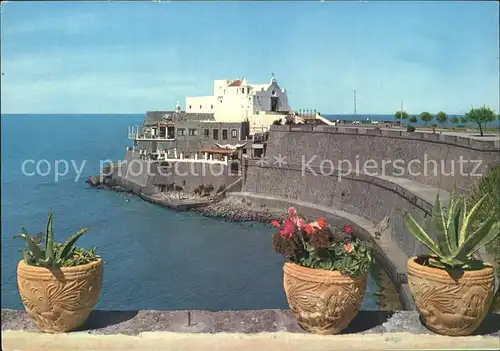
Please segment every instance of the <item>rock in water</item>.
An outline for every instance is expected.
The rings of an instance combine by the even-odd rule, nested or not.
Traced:
[[[97,187],[101,184],[99,176],[89,176],[87,182],[91,187]]]

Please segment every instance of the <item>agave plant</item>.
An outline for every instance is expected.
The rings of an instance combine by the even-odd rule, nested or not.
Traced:
[[[465,199],[461,197],[455,197],[455,190],[453,190],[451,195],[450,202],[448,209],[442,209],[438,193],[433,207],[431,221],[431,230],[435,235],[437,242],[436,244],[426,232],[415,220],[409,213],[404,216],[407,227],[414,236],[418,240],[430,250],[433,255],[429,260],[430,265],[441,268],[450,268],[473,269],[481,267],[483,263],[473,258],[474,253],[481,247],[494,239],[500,232],[500,222],[497,217],[493,214],[477,226],[479,209],[489,194],[485,194],[469,211]]]
[[[21,238],[25,240],[29,251],[21,250],[24,259],[27,264],[41,267],[52,268],[75,266],[88,263],[96,259],[95,248],[88,251],[73,246],[82,235],[88,231],[87,227],[73,234],[64,244],[54,242],[53,225],[53,218],[52,213],[49,213],[46,227],[44,248],[42,248],[39,242],[41,239],[30,236],[24,227],[21,228],[22,233],[13,237],[16,238]]]

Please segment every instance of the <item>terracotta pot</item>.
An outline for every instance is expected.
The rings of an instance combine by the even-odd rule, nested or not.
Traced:
[[[285,263],[283,268],[284,274],[284,289],[289,306],[295,315],[300,326],[307,331],[316,334],[338,334],[349,325],[358,312],[366,289],[367,274],[356,277],[346,276],[337,271],[331,271],[320,269],[306,268],[293,263]]]
[[[413,257],[408,260],[407,270],[409,286],[422,322],[427,328],[439,334],[454,336],[471,335],[480,325],[488,312],[494,293],[494,270],[491,264],[480,270],[470,271],[459,271],[453,278],[446,270],[425,266],[419,263],[423,261],[424,257]]]
[[[38,329],[44,332],[51,333],[68,332],[81,326],[87,319],[98,300],[103,278],[103,264],[100,258],[98,260],[84,265],[57,269],[51,269],[27,265],[22,259],[19,263],[17,269],[17,275],[18,287],[22,302],[27,312],[33,319]]]

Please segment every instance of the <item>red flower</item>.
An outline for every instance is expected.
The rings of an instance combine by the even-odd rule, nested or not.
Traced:
[[[350,225],[348,224],[344,226],[344,233],[348,234],[352,234],[353,231],[353,227]]]
[[[319,217],[317,220],[318,226],[319,224],[320,229],[325,229],[327,225],[325,219],[323,217]]]
[[[279,228],[280,226],[280,222],[279,224],[278,220],[275,219],[270,222],[271,226]]]
[[[315,230],[312,225],[308,224],[305,224],[304,227],[304,229],[308,235],[312,235],[313,234]]]
[[[353,248],[352,244],[349,242],[348,242],[344,244],[344,248],[345,250],[348,254],[352,252]]]
[[[294,207],[290,207],[287,212],[290,218],[294,217],[295,215],[296,217],[296,212]]]
[[[279,235],[289,239],[293,236],[294,230],[295,230],[294,225],[292,221],[288,219],[287,219],[283,222],[283,226],[282,228],[279,232]]]

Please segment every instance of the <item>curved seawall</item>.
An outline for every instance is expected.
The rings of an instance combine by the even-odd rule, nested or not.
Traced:
[[[467,192],[490,166],[499,162],[499,138],[478,139],[464,136],[426,133],[411,133],[393,130],[325,126],[287,125],[271,127],[265,160],[249,160],[244,169],[243,193],[267,195],[281,200],[283,204],[299,201],[349,213],[369,221],[380,235],[389,236],[396,245],[408,256],[426,252],[424,247],[407,232],[401,216],[408,211],[419,221],[426,221],[429,217],[436,194],[446,203],[449,193],[455,184],[459,192]]]

